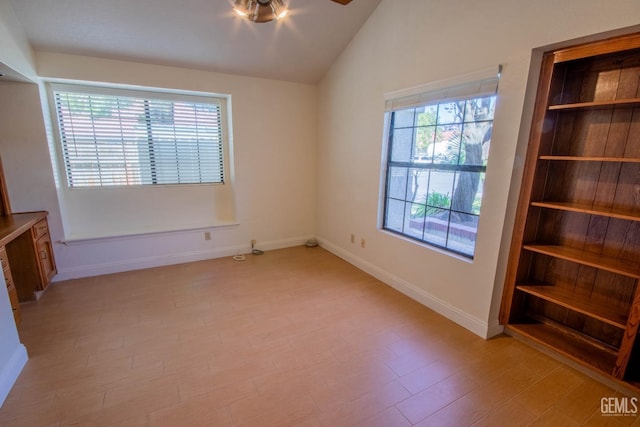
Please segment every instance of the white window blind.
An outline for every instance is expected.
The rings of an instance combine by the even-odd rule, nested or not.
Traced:
[[[65,171],[69,187],[86,187],[179,184],[224,183],[224,174],[222,100],[212,97],[202,97],[169,95],[147,92],[101,89],[89,87],[75,87],[66,85],[59,88],[53,87],[53,94]]]
[[[403,90],[385,94],[385,111],[395,111],[437,103],[441,103],[452,102],[473,97],[479,98],[485,96],[495,95],[497,92],[498,84],[502,68],[501,64],[497,67],[494,67],[457,77]]]

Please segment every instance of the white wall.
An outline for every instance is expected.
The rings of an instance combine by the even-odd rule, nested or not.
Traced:
[[[28,78],[33,78],[36,76],[33,53],[22,28],[9,1],[7,0],[0,0],[0,63],[4,64],[20,74]]]
[[[236,218],[239,225],[211,229],[212,241],[204,241],[204,230],[165,233],[65,244],[57,242],[64,239],[61,218],[41,113],[37,89],[33,84],[27,92],[16,85],[8,85],[0,99],[0,108],[9,109],[17,98],[21,107],[10,116],[11,126],[0,127],[0,153],[6,165],[6,176],[14,211],[41,209],[50,210],[52,235],[59,272],[56,280],[235,254],[239,251],[249,251],[250,239],[256,239],[260,248],[268,249],[299,244],[315,234],[315,165],[317,88],[309,85],[227,75],[193,70],[40,52],[36,54],[39,76],[47,78],[66,79],[228,94],[232,95],[234,185],[236,201]],[[167,205],[177,200],[166,200]]]
[[[27,355],[25,347],[19,342],[19,338],[17,333],[7,292],[0,292],[0,344],[0,384],[0,405],[1,407],[14,383],[27,361]],[[0,274],[0,285],[2,289],[6,288],[4,276]]]
[[[532,50],[538,47],[637,24],[640,20],[640,3],[636,1],[567,0],[561,1],[488,0],[480,2],[461,0],[384,0],[322,81],[320,87],[318,161],[318,234],[325,247],[482,336],[494,335],[500,331],[497,321],[505,262],[523,159],[516,156],[517,143],[526,144],[528,131],[527,86]],[[461,75],[500,64],[504,66],[499,92],[484,192],[475,259],[471,262],[446,255],[381,231],[377,227],[381,151],[382,147],[384,93]],[[360,237],[366,238],[366,249],[359,248]],[[350,244],[350,233],[357,234],[356,244]],[[512,173],[514,178],[511,198]]]

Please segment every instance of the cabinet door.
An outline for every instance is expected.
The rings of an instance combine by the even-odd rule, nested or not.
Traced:
[[[11,306],[16,324],[20,323],[21,317],[20,309],[17,292],[12,277],[10,268],[7,257],[7,255],[4,245],[0,249],[0,262],[5,280]]]
[[[56,268],[50,237],[48,233],[39,238],[36,242],[36,247],[42,279],[41,284],[42,285],[40,290],[46,289],[51,280],[56,273]]]
[[[0,261],[2,265],[2,270],[5,281],[7,288],[10,288],[14,286],[14,284],[11,273],[10,267],[7,261],[6,254],[6,253],[3,247],[0,251]]]
[[[7,288],[7,289],[14,317],[16,324],[19,324],[21,321],[21,314],[20,307],[16,290],[14,286],[9,287],[11,288]]]

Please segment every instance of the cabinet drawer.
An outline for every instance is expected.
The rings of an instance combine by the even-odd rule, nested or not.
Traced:
[[[35,224],[32,229],[33,233],[34,239],[38,239],[43,236],[49,233],[47,221],[46,219],[42,219],[42,220]]]

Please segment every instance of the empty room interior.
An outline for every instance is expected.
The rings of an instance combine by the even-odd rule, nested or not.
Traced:
[[[640,2],[629,0],[489,0],[480,2],[427,0],[63,0],[0,0],[0,255],[7,292],[0,292],[0,427],[129,426],[640,426]]]

